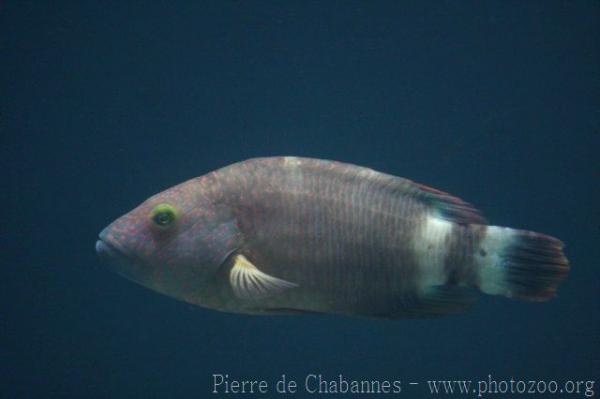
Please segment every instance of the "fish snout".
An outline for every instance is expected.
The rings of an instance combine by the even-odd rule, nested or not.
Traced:
[[[96,241],[95,247],[97,255],[101,257],[102,258],[109,258],[114,257],[115,253],[113,252],[115,252],[110,246],[100,239]]]
[[[125,260],[127,257],[125,254],[117,244],[112,241],[110,234],[109,235],[111,226],[108,226],[101,231],[95,244],[95,249],[98,256],[104,260],[112,262],[120,260],[121,261]]]
[[[114,255],[114,250],[112,250],[109,244],[105,241],[107,239],[108,231],[109,227],[107,227],[102,230],[98,236],[98,240],[96,241],[95,248],[97,255],[103,258],[111,257],[111,255]]]

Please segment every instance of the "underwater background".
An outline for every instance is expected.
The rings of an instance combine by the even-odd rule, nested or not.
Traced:
[[[0,251],[0,398],[196,398],[239,395],[212,394],[214,374],[227,374],[233,379],[267,380],[272,387],[282,374],[301,383],[308,374],[321,374],[327,379],[402,380],[402,392],[397,397],[428,398],[427,380],[497,379],[598,381],[600,374],[600,161],[600,3],[595,1],[389,1],[254,1],[48,2],[22,1],[0,3],[0,121],[2,169]],[[95,255],[94,244],[101,228],[154,193],[239,160],[268,155],[297,155],[351,162],[443,189],[476,205],[493,224],[544,232],[564,240],[572,269],[553,300],[545,303],[524,303],[485,295],[469,312],[437,319],[387,321],[332,316],[262,317],[227,314],[193,307],[140,287],[109,271]],[[272,389],[261,397],[316,397],[306,392],[278,396]]]

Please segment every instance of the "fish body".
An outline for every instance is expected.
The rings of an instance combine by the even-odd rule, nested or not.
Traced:
[[[331,161],[294,157],[251,158],[181,184],[154,196],[114,222],[102,232],[96,246],[98,253],[109,258],[118,272],[143,285],[186,302],[223,311],[256,314],[330,313],[371,317],[400,318],[439,316],[464,310],[473,302],[476,288],[488,294],[539,301],[551,298],[569,267],[559,240],[539,233],[487,225],[480,213],[468,203],[441,191],[401,178],[354,165]]]

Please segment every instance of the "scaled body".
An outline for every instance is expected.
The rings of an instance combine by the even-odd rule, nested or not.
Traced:
[[[226,311],[259,314],[276,314],[306,312],[332,313],[389,318],[434,316],[462,310],[472,302],[471,288],[478,288],[487,293],[532,300],[545,300],[552,296],[568,269],[560,241],[541,234],[486,225],[479,212],[458,198],[414,182],[353,165],[330,161],[292,157],[255,158],[235,164],[181,184],[151,198],[104,230],[97,245],[98,252],[111,258],[120,273],[146,286],[190,303]]]

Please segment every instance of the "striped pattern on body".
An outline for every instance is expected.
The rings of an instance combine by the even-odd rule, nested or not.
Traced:
[[[278,305],[313,308],[318,311],[331,310],[345,312],[369,313],[401,312],[404,301],[415,299],[426,287],[449,283],[470,285],[474,280],[470,254],[481,234],[475,234],[466,226],[449,221],[444,214],[444,205],[450,203],[462,208],[466,219],[484,221],[477,212],[458,199],[402,178],[384,174],[366,168],[336,162],[290,157],[248,160],[214,172],[213,188],[218,199],[234,208],[244,243],[241,250],[264,272],[300,285],[290,296],[276,299]],[[481,226],[477,232],[482,233],[485,227]]]

